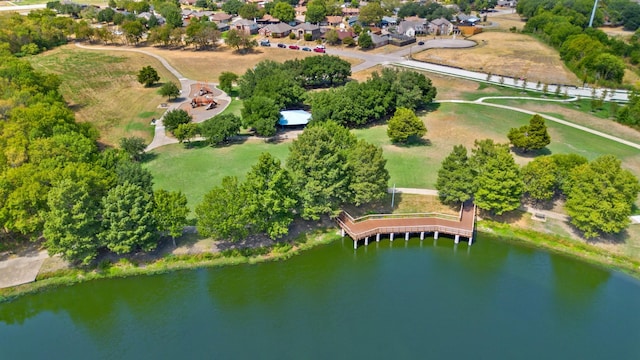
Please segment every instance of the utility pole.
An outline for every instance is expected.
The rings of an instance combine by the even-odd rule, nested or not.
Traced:
[[[392,191],[392,199],[391,206],[392,212],[393,212],[395,196],[395,183],[394,183]]]
[[[590,19],[588,27],[592,27],[596,11],[598,2],[598,0],[595,0]]]

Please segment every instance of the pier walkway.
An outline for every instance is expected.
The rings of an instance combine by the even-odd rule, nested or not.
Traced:
[[[476,208],[475,204],[469,202],[462,205],[459,215],[450,215],[434,213],[406,214],[377,214],[354,218],[344,211],[337,219],[343,236],[348,235],[354,240],[354,249],[357,249],[358,241],[363,240],[365,245],[369,244],[369,239],[375,236],[375,240],[379,242],[382,235],[389,235],[390,241],[393,241],[396,234],[404,234],[404,239],[408,240],[411,234],[420,234],[420,239],[423,240],[425,233],[432,233],[436,240],[441,233],[453,236],[456,244],[461,237],[467,238],[469,246],[473,242]]]

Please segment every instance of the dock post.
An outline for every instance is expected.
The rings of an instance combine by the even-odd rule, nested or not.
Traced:
[[[344,237],[345,237],[345,232],[344,228],[341,228],[341,236]]]
[[[369,237],[365,237],[365,246],[369,245],[368,244],[368,241]]]
[[[394,239],[394,233],[390,233],[390,241],[393,241]]]
[[[376,236],[376,242],[379,242],[380,240],[380,234],[379,232]]]
[[[354,250],[358,249],[357,248],[357,240],[354,239],[353,243],[354,245]]]
[[[436,231],[434,233],[434,240],[437,240],[439,235],[439,233],[440,232]]]
[[[468,241],[468,245],[471,246],[472,244],[472,237],[469,237]]]
[[[460,237],[459,235],[455,235],[455,238],[454,243],[457,244],[459,243],[459,237]]]
[[[421,241],[424,240],[424,232],[421,232],[420,235],[420,239]]]
[[[405,235],[405,241],[408,241],[409,239],[409,232],[406,232]]]

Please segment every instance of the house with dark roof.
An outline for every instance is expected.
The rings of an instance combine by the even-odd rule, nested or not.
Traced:
[[[292,31],[296,34],[296,38],[301,39],[305,38],[305,34],[310,34],[312,40],[319,39],[321,35],[320,26],[308,23],[301,23],[293,28]]]
[[[258,31],[259,34],[266,37],[281,38],[288,36],[294,28],[286,23],[281,22],[276,24],[270,24],[265,26]]]

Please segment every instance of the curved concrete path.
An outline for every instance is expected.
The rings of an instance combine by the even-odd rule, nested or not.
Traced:
[[[169,64],[166,59],[156,54],[140,49],[110,47],[88,46],[78,43],[74,44],[80,48],[90,50],[113,51],[125,51],[141,53],[152,57],[156,59],[170,72],[179,80],[181,87],[181,95],[184,100],[172,102],[166,109],[165,113],[171,110],[177,109],[183,104],[190,101],[188,97],[191,90],[191,86],[198,83],[198,81],[186,78],[179,71]],[[177,139],[167,136],[162,120],[164,116],[164,113],[162,117],[156,120],[155,125],[154,137],[152,141],[145,150],[146,152],[165,145],[178,143]],[[221,113],[231,103],[231,99],[226,93],[222,92],[221,98],[227,100],[224,106],[216,109],[217,113]]]
[[[483,102],[479,99],[474,101],[460,100],[444,100],[434,101],[437,103],[454,103],[471,104],[499,108],[524,113],[530,115],[538,115],[550,121],[564,125],[598,136],[611,140],[615,142],[635,148],[640,150],[640,144],[639,144],[623,139],[583,126],[564,120],[551,116],[532,111],[510,106]]]

